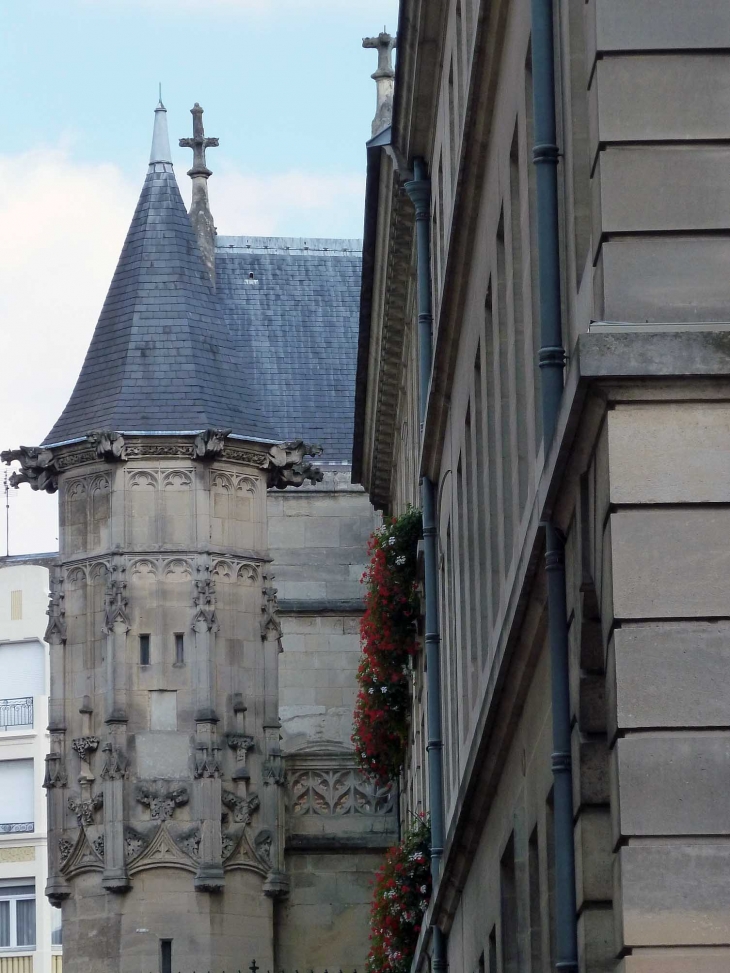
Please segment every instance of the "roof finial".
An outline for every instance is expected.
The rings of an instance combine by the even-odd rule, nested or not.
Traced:
[[[202,118],[203,110],[197,101],[191,111],[193,118],[193,137],[180,139],[179,146],[193,149],[193,164],[188,173],[192,180],[192,199],[189,213],[208,272],[215,289],[215,242],[216,230],[209,206],[207,181],[212,173],[206,164],[205,149],[219,146],[219,138],[206,138]]]
[[[388,34],[385,28],[377,37],[363,38],[362,44],[363,48],[374,49],[378,50],[378,67],[371,77],[376,81],[377,89],[377,101],[376,112],[372,125],[372,136],[375,136],[391,125],[392,120],[393,94],[395,73],[392,63],[392,51],[396,48],[397,38]]]
[[[168,133],[167,121],[166,117],[167,113],[161,99],[161,84],[160,86],[160,97],[158,105],[155,109],[155,118],[154,123],[152,145],[150,157],[150,165],[161,164],[172,165],[171,152]]]

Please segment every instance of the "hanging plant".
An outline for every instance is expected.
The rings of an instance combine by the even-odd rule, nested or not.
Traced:
[[[430,849],[430,829],[427,819],[418,817],[399,845],[389,850],[384,863],[376,874],[376,881],[371,909],[370,949],[366,967],[368,973],[409,973],[421,926],[421,922],[431,894]]]
[[[397,777],[404,762],[408,737],[408,719],[410,704],[409,660],[418,650],[416,625],[418,600],[416,550],[421,531],[421,511],[410,508],[399,517],[390,519],[372,535],[369,544],[370,563],[362,578],[366,588],[366,609],[361,622],[362,656],[358,672],[358,693],[355,705],[353,743],[363,769],[380,783],[384,784]]]

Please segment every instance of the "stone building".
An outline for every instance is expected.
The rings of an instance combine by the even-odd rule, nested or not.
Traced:
[[[211,970],[363,967],[371,875],[398,827],[393,793],[374,788],[355,768],[350,741],[362,602],[359,581],[376,516],[363,489],[349,482],[361,254],[359,241],[217,237],[208,203],[206,149],[218,143],[203,132],[202,109],[195,105],[193,138],[193,206],[186,214],[172,168],[165,108],[156,108],[150,167],[103,309],[72,396],[42,446],[5,452],[4,460],[21,464],[13,482],[60,494],[60,551],[52,569],[47,641],[50,645],[50,743],[45,782],[48,798],[48,897],[63,910],[65,973],[136,973]]]
[[[431,809],[435,886],[413,969],[542,973],[552,968],[583,973],[715,973],[730,968],[729,639],[730,402],[729,143],[730,5],[716,0],[432,0],[401,0],[392,124],[369,142],[353,475],[380,509],[398,513],[409,503],[424,504],[425,653],[416,666],[404,799],[409,807]]]

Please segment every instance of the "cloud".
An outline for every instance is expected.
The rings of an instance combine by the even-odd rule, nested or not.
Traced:
[[[144,174],[134,179],[115,166],[79,163],[63,145],[20,154],[0,155],[0,311],[3,371],[0,383],[0,449],[40,443],[68,400],[82,363],[132,216]],[[217,173],[211,183],[211,203],[221,235],[357,236],[361,225],[363,181],[359,176],[345,174],[325,175],[300,171],[260,175],[230,168]],[[56,500],[23,488],[11,492],[11,554],[56,549]],[[0,555],[5,553],[4,518],[0,518]],[[189,180],[177,172],[184,193],[189,193]]]

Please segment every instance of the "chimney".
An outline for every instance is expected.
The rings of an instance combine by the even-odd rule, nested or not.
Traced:
[[[372,125],[371,137],[374,137],[391,125],[392,121],[394,82],[395,73],[392,63],[392,51],[396,46],[397,38],[388,34],[385,29],[377,37],[363,38],[362,44],[363,48],[378,50],[378,67],[371,77],[376,81],[377,91],[377,99],[376,112]]]

